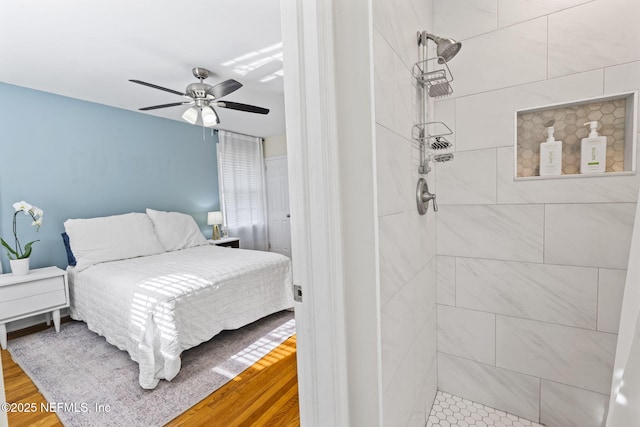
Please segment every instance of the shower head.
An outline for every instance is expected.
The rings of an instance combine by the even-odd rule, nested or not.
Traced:
[[[461,43],[449,38],[442,38],[423,31],[422,33],[418,32],[418,44],[426,45],[427,39],[430,39],[436,43],[436,51],[438,58],[438,63],[442,64],[449,61],[458,53],[461,48]]]

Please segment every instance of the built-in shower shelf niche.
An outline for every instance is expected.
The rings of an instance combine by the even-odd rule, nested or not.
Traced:
[[[582,177],[591,177],[632,174],[636,174],[636,151],[638,124],[637,109],[639,92],[635,91],[586,99],[516,110],[515,115],[515,180],[560,179]],[[590,174],[580,174],[581,140],[589,136],[589,127],[583,124],[592,121],[598,121],[598,135],[607,137],[606,168],[604,173]],[[562,176],[539,176],[540,156],[540,144],[547,140],[547,126],[552,120],[555,131],[554,138],[562,142]]]

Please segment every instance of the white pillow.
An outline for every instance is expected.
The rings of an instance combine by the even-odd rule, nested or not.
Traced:
[[[208,244],[206,240],[192,216],[177,212],[170,212],[158,211],[147,208],[146,211],[153,224],[156,233],[162,245],[166,251],[173,251]]]
[[[126,214],[85,219],[70,219],[64,222],[64,226],[70,240],[70,245],[77,262],[76,267],[79,271],[98,263],[157,254],[165,251],[157,236],[149,217],[143,213],[129,213]]]

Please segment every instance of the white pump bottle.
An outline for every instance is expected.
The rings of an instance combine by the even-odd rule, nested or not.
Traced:
[[[606,158],[607,140],[606,136],[599,136],[597,132],[598,121],[592,121],[584,124],[590,126],[590,133],[588,137],[581,140],[581,155],[580,172],[581,174],[604,173],[606,168]]]
[[[556,176],[562,174],[562,141],[556,141],[554,138],[554,127],[548,127],[547,129],[548,137],[546,142],[541,143],[540,148],[540,161],[539,176]]]

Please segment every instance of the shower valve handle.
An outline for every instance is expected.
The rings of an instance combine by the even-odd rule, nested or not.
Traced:
[[[436,195],[429,192],[428,185],[424,178],[419,178],[416,190],[417,208],[420,215],[426,214],[428,207],[429,200],[433,202],[434,213],[438,211],[438,208],[436,202]]]
[[[423,202],[427,203],[428,201],[432,201],[433,205],[433,209],[435,213],[439,210],[438,209],[436,201],[436,194],[430,193],[427,191],[425,191],[422,196],[423,200]]]

